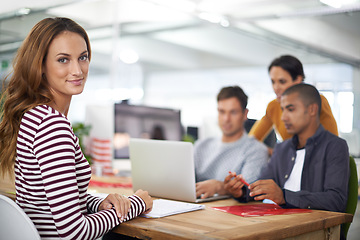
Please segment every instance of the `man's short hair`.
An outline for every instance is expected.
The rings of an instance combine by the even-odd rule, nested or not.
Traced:
[[[289,95],[294,93],[298,93],[299,97],[303,103],[306,107],[314,103],[318,105],[318,114],[320,117],[321,107],[321,98],[319,93],[317,89],[312,85],[304,83],[299,83],[301,84],[296,84],[290,87],[283,92],[282,96],[284,96]]]
[[[228,86],[230,87],[225,87],[221,89],[217,96],[217,100],[218,102],[222,100],[228,99],[234,97],[236,97],[241,105],[243,110],[245,110],[247,106],[248,98],[248,97],[244,92],[239,86]]]
[[[300,60],[293,56],[289,55],[283,55],[273,60],[270,64],[268,68],[269,73],[271,69],[271,68],[276,66],[279,67],[280,67],[286,71],[291,75],[293,81],[295,81],[298,76],[300,75],[304,82],[305,76],[302,63],[301,64]]]

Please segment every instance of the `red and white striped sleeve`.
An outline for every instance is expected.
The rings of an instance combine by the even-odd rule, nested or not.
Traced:
[[[79,148],[76,143],[77,139],[75,136],[67,119],[55,114],[46,116],[40,124],[34,139],[34,153],[39,164],[41,175],[43,181],[45,194],[59,237],[69,239],[93,239],[101,236],[120,223],[118,218],[114,209],[101,211],[97,212],[100,201],[95,198],[89,197],[86,192],[88,182],[82,180],[82,175],[86,175],[88,170],[88,166],[86,161],[80,161],[79,156],[83,157]],[[134,195],[129,197],[131,202],[131,210],[125,220],[130,220],[145,211],[145,204],[142,199]],[[95,210],[93,214],[87,214],[87,209]]]

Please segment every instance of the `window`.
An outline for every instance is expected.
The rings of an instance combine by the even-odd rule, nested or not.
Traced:
[[[330,91],[321,91],[321,94],[325,96],[328,101],[335,119],[337,123],[339,132],[345,133],[349,133],[352,132],[353,126],[353,112],[354,94],[350,91],[341,91],[334,94],[334,92]]]
[[[351,92],[338,92],[337,96],[337,100],[339,108],[339,127],[339,131],[344,133],[348,133],[352,132],[353,120],[353,114],[354,94]]]

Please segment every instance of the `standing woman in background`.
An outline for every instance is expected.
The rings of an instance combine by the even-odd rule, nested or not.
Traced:
[[[267,107],[265,116],[261,120],[257,121],[251,129],[249,135],[254,137],[262,142],[274,127],[283,140],[289,139],[292,135],[287,132],[285,125],[281,119],[282,111],[280,105],[280,99],[283,92],[288,88],[293,85],[302,83],[304,81],[305,77],[302,64],[298,59],[290,55],[284,55],[273,60],[268,69],[272,84],[272,86],[277,98],[270,102]],[[326,98],[321,94],[321,105],[320,122],[325,129],[336,135],[338,135],[337,125],[328,102]],[[269,148],[270,156],[273,150]]]
[[[13,71],[8,86],[2,96],[5,100],[2,110],[2,121],[0,125],[0,171],[2,175],[6,173],[15,174],[16,202],[21,207],[34,223],[42,239],[54,238],[75,239],[94,239],[100,237],[120,223],[133,218],[144,212],[150,211],[152,207],[152,200],[146,191],[138,190],[134,195],[127,197],[116,194],[111,194],[104,199],[86,194],[91,175],[91,169],[80,148],[78,139],[73,132],[71,124],[67,117],[72,96],[79,94],[83,91],[88,74],[91,51],[88,37],[84,29],[72,20],[65,18],[48,18],[41,21],[34,26],[18,51],[13,64]]]

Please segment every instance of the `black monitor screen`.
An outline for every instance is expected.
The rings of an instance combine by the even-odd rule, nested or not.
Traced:
[[[114,159],[120,159],[129,158],[128,143],[129,138],[142,138],[166,140],[172,140],[181,141],[183,133],[182,131],[180,110],[160,108],[138,105],[121,104],[115,104],[114,121],[115,126],[114,127],[115,132],[114,139]]]

